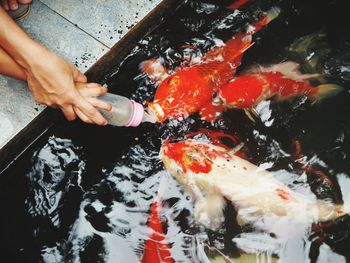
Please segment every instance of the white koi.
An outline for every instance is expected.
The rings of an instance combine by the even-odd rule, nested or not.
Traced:
[[[292,220],[296,223],[312,223],[333,220],[349,212],[349,198],[344,198],[345,202],[342,206],[326,200],[319,200],[314,196],[295,191],[276,178],[274,174],[236,155],[238,148],[230,151],[221,147],[213,145],[207,142],[200,142],[193,139],[188,139],[184,141],[174,143],[166,142],[162,146],[160,154],[166,169],[187,189],[192,193],[195,199],[195,215],[198,222],[211,229],[219,227],[223,220],[223,208],[225,204],[224,198],[232,202],[238,212],[237,222],[241,225],[249,223],[256,225],[257,219],[267,215],[269,220],[281,218],[288,221]]]

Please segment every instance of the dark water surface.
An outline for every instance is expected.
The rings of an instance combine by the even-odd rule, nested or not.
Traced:
[[[245,53],[237,74],[255,65],[267,65],[289,60],[300,63],[302,73],[318,73],[322,74],[313,84],[334,83],[344,87],[341,93],[313,104],[302,96],[287,102],[278,102],[273,99],[261,102],[257,107],[258,117],[254,123],[240,110],[229,110],[212,124],[201,121],[196,114],[182,121],[168,121],[164,125],[144,124],[137,128],[95,127],[79,123],[59,122],[51,132],[1,176],[0,190],[2,209],[0,220],[1,262],[138,262],[144,252],[144,243],[150,233],[147,223],[151,204],[157,199],[162,201],[161,215],[174,262],[223,262],[223,255],[227,255],[226,262],[249,262],[275,262],[279,257],[280,262],[350,262],[350,216],[339,217],[336,222],[313,224],[299,241],[291,242],[293,234],[282,242],[271,232],[263,233],[251,226],[238,226],[234,207],[228,203],[225,213],[225,222],[217,232],[210,231],[195,223],[193,215],[193,200],[189,193],[164,169],[158,154],[162,140],[170,138],[178,140],[185,138],[188,133],[206,128],[237,136],[246,146],[245,151],[254,164],[270,164],[270,170],[284,174],[293,173],[296,179],[289,182],[291,188],[296,189],[301,185],[307,185],[315,197],[341,203],[346,197],[345,185],[350,174],[350,31],[346,1],[293,1],[289,0],[269,1],[252,1],[237,11],[230,11],[225,8],[230,1],[197,1],[187,1],[153,33],[141,40],[121,65],[114,66],[113,73],[105,78],[111,92],[130,97],[143,104],[152,100],[157,86],[139,70],[139,63],[150,58],[160,58],[170,71],[185,63],[191,64],[217,44],[223,42],[261,17],[262,13],[274,6],[281,8],[280,16],[253,37],[255,44]],[[311,172],[304,169],[307,164],[315,169]],[[299,144],[302,152],[296,149]]]

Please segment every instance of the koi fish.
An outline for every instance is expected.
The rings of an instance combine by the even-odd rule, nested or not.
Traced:
[[[230,150],[205,142],[192,139],[172,143],[165,140],[160,151],[160,155],[166,169],[187,189],[192,193],[195,199],[195,213],[196,221],[213,230],[217,229],[223,221],[223,208],[225,204],[224,198],[232,202],[238,212],[237,222],[241,225],[248,224],[254,224],[259,217],[268,216],[275,218],[286,218],[303,223],[323,222],[335,219],[349,212],[350,208],[350,197],[346,198],[343,205],[336,204],[322,200],[318,200],[305,194],[291,189],[275,177],[273,173],[263,169],[240,157],[236,154],[242,146],[242,144]]]
[[[258,74],[250,74],[238,76],[219,90],[219,96],[226,108],[238,108],[243,109],[256,106],[261,101],[275,96],[278,101],[287,100],[304,95],[312,101],[316,101],[322,98],[339,93],[342,89],[341,87],[335,84],[322,84],[316,87],[309,85],[304,81],[302,81],[291,79],[281,73],[276,71],[277,72],[262,72]]]
[[[238,66],[240,65],[243,54],[252,44],[252,35],[258,31],[276,17],[279,15],[279,9],[274,8],[267,12],[265,17],[255,24],[249,31],[237,34],[226,42],[224,46],[215,47],[202,58],[200,63],[189,67],[183,67],[170,76],[166,76],[165,71],[154,59],[141,64],[140,67],[143,71],[149,74],[155,73],[155,79],[161,82],[157,90],[153,101],[147,104],[150,110],[151,110],[159,122],[163,122],[169,118],[184,118],[194,113],[199,112],[203,119],[210,119],[212,113],[217,111],[215,105],[212,105],[212,98],[221,86],[227,83],[233,76]]]
[[[174,261],[171,256],[170,251],[170,245],[166,242],[162,224],[160,220],[160,217],[158,212],[159,206],[158,202],[154,202],[151,206],[151,214],[149,220],[148,225],[152,232],[150,235],[148,240],[146,240],[145,245],[144,253],[139,263],[173,263]]]

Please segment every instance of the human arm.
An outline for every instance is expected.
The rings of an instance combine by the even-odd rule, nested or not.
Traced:
[[[103,87],[99,84],[95,83],[91,83],[75,82],[75,88],[79,91],[80,95],[84,97],[87,101],[95,107],[106,110],[110,110],[110,105],[103,101],[97,99],[96,97],[103,95],[107,92],[107,88]],[[23,69],[0,47],[0,74],[6,75],[10,77],[16,78],[23,81],[27,81],[26,77],[27,77]],[[82,113],[78,116],[85,122],[90,123],[94,123]]]
[[[77,115],[83,120],[101,125],[107,124],[107,122],[89,100],[82,95],[74,85],[74,82],[86,83],[86,78],[76,67],[42,46],[30,38],[6,13],[1,7],[0,10],[0,46],[18,65],[23,71],[26,77],[27,82],[35,100],[46,105],[60,108],[68,120],[74,120]]]

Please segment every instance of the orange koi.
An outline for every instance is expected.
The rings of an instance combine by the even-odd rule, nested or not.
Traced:
[[[276,96],[278,100],[287,100],[295,97],[304,95],[308,97],[312,102],[329,95],[338,93],[342,88],[334,84],[324,84],[316,87],[309,85],[304,81],[301,81],[288,78],[280,72],[260,72],[262,73],[243,75],[239,76],[221,88],[219,92],[219,96],[226,108],[246,108],[253,107],[263,100]]]
[[[153,113],[159,122],[163,122],[169,118],[173,118],[177,119],[184,118],[194,113],[199,112],[202,118],[206,120],[210,120],[215,119],[215,112],[221,110],[221,106],[212,104],[213,95],[225,84],[232,78],[238,66],[240,65],[243,54],[252,44],[252,35],[258,31],[278,15],[278,11],[275,7],[249,31],[237,34],[226,42],[224,46],[216,47],[211,50],[202,58],[201,63],[190,67],[184,67],[164,79],[158,78],[162,81],[157,90],[153,101],[148,104],[149,108]],[[149,63],[145,63],[142,67],[148,72],[155,68],[157,73],[164,72],[159,67],[152,67]]]
[[[148,225],[152,232],[149,237],[149,239],[145,242],[145,246],[144,253],[139,263],[175,263],[171,256],[170,249],[170,244],[166,243],[165,236],[158,211],[159,205],[157,201],[151,204],[151,214],[148,223]]]

